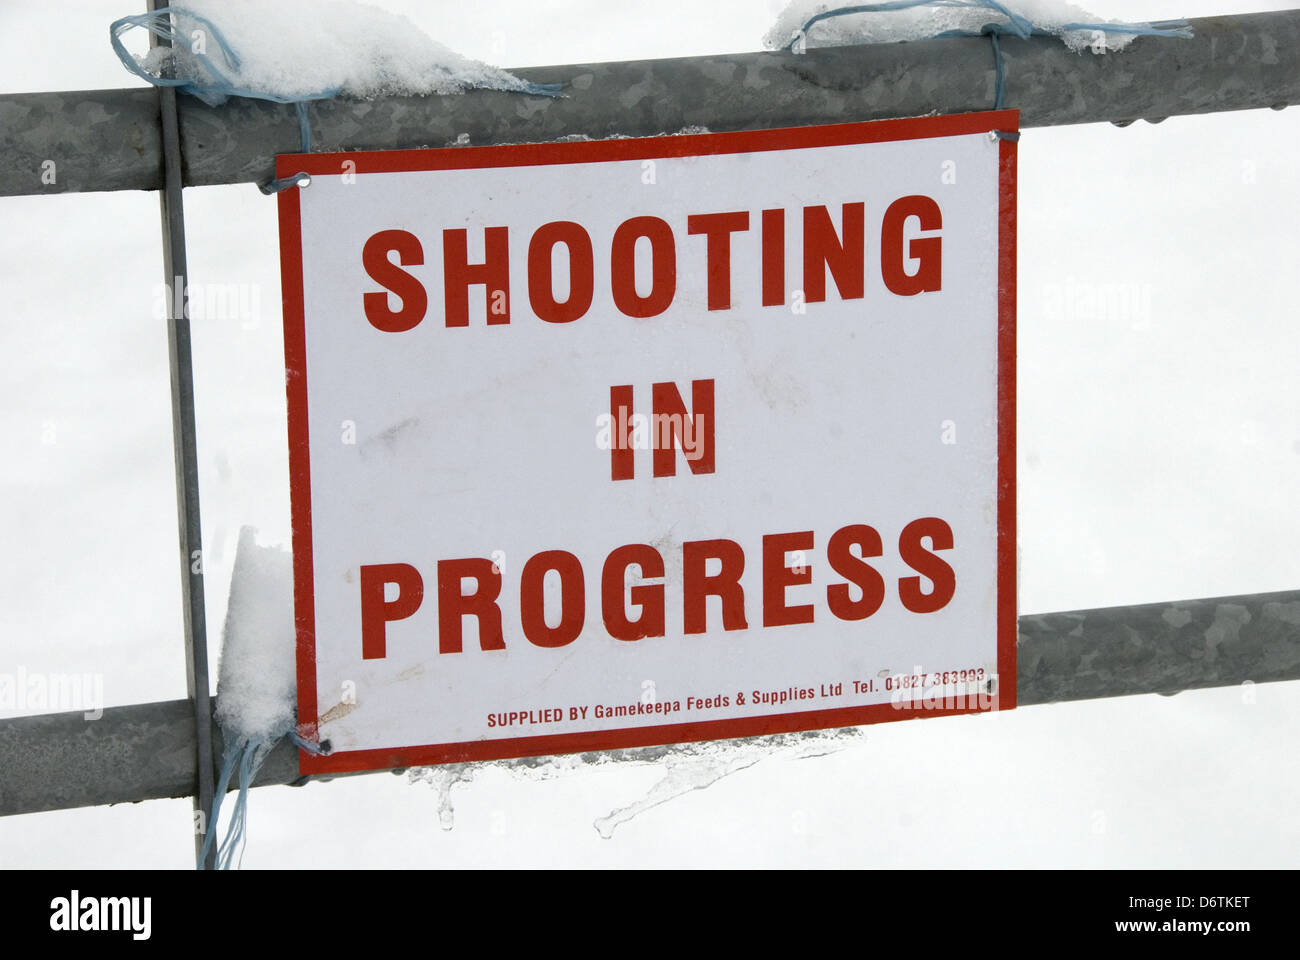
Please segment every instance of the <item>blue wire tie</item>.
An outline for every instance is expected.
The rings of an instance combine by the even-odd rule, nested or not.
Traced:
[[[994,54],[996,77],[995,92],[995,110],[1003,109],[1005,101],[1005,73],[1004,62],[999,39],[1000,28],[993,24],[988,24],[983,28],[982,32],[988,35],[991,40]]]
[[[259,190],[266,195],[273,195],[291,187],[301,185],[305,186],[310,184],[311,176],[305,172],[299,172],[288,177],[277,179],[273,179],[263,184],[259,184]]]
[[[288,737],[294,745],[314,755],[325,755],[329,752],[326,748],[326,744],[319,744],[308,741],[299,736],[296,732],[290,731]]]

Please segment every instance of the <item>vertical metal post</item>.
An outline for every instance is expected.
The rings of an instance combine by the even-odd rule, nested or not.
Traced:
[[[164,183],[160,194],[165,282],[168,290],[168,330],[174,449],[188,694],[192,704],[196,734],[197,783],[194,798],[196,828],[194,837],[196,864],[210,870],[215,864],[216,844],[212,845],[205,863],[201,858],[205,832],[217,826],[207,822],[214,795],[213,737],[207,649],[191,340],[188,307],[188,275],[183,212],[181,156],[175,88],[159,87]],[[168,7],[168,0],[147,0],[150,12]],[[151,46],[170,44],[151,33]]]

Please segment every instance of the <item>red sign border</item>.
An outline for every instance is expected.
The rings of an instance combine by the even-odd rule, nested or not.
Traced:
[[[1005,111],[737,132],[501,146],[279,155],[276,159],[277,178],[304,172],[313,175],[465,169],[668,158],[948,137],[1019,129],[1019,111]],[[299,768],[302,775],[350,772],[735,738],[980,712],[976,709],[936,709],[875,705],[598,731],[315,754],[299,749]],[[291,188],[278,193],[287,400],[297,665],[299,734],[310,742],[318,738],[304,297],[299,189]],[[1011,138],[999,139],[998,360],[997,653],[998,675],[997,711],[1016,706],[1017,631],[1016,536],[1016,261],[1017,143]]]

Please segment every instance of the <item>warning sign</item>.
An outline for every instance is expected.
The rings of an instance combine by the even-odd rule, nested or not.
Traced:
[[[500,147],[280,156],[276,175],[311,174],[310,184],[279,194],[293,512],[300,720],[331,752],[300,757],[303,772],[342,771],[732,737],[1013,707],[1015,697],[1014,355],[1015,147],[1016,112],[751,132]]]

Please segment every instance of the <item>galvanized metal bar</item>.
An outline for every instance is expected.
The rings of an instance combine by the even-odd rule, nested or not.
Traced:
[[[1021,706],[1149,693],[1172,694],[1183,690],[1300,679],[1300,591],[1025,616],[1020,618],[1018,685]],[[193,791],[195,744],[190,701],[174,701],[108,709],[99,720],[87,720],[80,712],[0,720],[0,815],[190,795]],[[299,783],[296,748],[283,741],[270,753],[253,786]],[[614,751],[619,758],[647,760],[663,754],[666,748]]]
[[[0,95],[0,196],[35,195],[50,193],[161,189],[163,178],[162,146],[159,131],[159,97],[154,88]],[[52,162],[53,183],[41,175]]]
[[[1018,691],[1021,706],[1142,694],[1171,694],[1194,689],[1300,679],[1300,591],[1283,592],[1021,616],[1018,623]]]
[[[988,42],[983,37],[811,50],[804,54],[770,52],[518,69],[530,81],[565,83],[566,97],[560,100],[483,90],[454,96],[398,97],[369,102],[319,101],[310,106],[315,151],[449,146],[464,134],[473,145],[543,141],[568,136],[647,136],[695,125],[726,131],[855,121],[990,109],[995,101],[995,72]],[[1300,10],[1194,19],[1194,39],[1141,37],[1119,55],[1072,54],[1057,38],[1003,39],[1007,105],[1022,110],[1022,127],[1130,120],[1300,104]],[[160,158],[142,125],[142,90],[0,95],[0,196],[49,192],[161,188]],[[180,98],[185,185],[261,182],[272,178],[274,155],[301,149],[294,106],[236,98],[215,109],[184,95]],[[53,185],[41,183],[41,161],[57,157],[61,174]]]
[[[189,783],[196,817],[194,840],[196,862],[202,867],[215,865],[215,843],[203,863],[202,847],[215,789],[212,735],[213,727],[208,664],[193,373],[189,311],[189,291],[182,190],[181,153],[176,91],[171,87],[158,88],[164,181],[160,199],[165,282],[168,290],[168,331],[174,452],[181,573],[187,691],[190,701],[190,726],[194,732],[194,776]],[[168,0],[149,0],[150,12],[167,8]],[[151,45],[167,44],[151,33]]]

